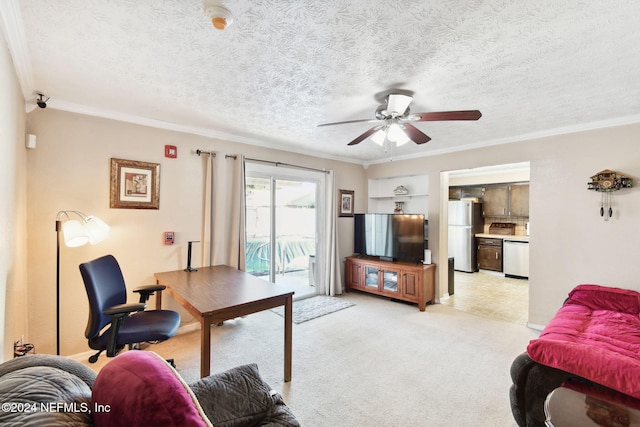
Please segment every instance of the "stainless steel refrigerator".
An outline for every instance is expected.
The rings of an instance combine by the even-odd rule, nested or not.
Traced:
[[[477,258],[477,248],[475,234],[482,233],[483,231],[482,203],[472,201],[460,200],[450,200],[448,204],[448,256],[454,258],[454,269],[459,271],[470,272],[474,272],[478,271]]]

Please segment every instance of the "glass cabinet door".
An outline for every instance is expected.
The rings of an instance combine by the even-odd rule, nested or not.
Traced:
[[[383,272],[383,290],[390,292],[398,292],[398,286],[399,272],[397,271],[384,269]]]
[[[377,267],[371,266],[365,266],[365,288],[371,288],[378,289],[378,283],[379,271]]]

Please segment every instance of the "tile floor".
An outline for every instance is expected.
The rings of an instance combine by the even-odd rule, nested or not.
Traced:
[[[528,280],[507,278],[500,274],[482,270],[477,273],[454,272],[454,294],[446,300],[441,300],[442,304],[476,315],[519,324],[526,325],[528,320],[528,293],[529,289]]]

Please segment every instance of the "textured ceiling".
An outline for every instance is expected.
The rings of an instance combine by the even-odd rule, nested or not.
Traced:
[[[419,156],[525,139],[534,136],[640,121],[640,2],[636,0],[601,1],[557,0],[378,0],[356,1],[328,0],[230,0],[221,2],[234,14],[234,24],[223,32],[214,29],[205,16],[202,0],[3,0],[15,4],[17,21],[21,21],[26,57],[22,79],[25,96],[39,90],[51,97],[50,107],[152,123],[237,141],[364,163]],[[371,118],[384,93],[395,87],[413,92],[412,112],[478,109],[484,115],[478,122],[426,122],[415,125],[433,139],[422,147],[411,143],[386,153],[369,139],[351,148],[346,144],[373,125],[366,123],[317,128],[318,123]]]

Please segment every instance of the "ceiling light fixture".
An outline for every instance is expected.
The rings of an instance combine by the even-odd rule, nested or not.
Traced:
[[[205,8],[205,12],[215,28],[219,30],[224,30],[233,23],[233,17],[230,11],[222,6],[218,5],[206,5]]]
[[[373,142],[380,146],[382,146],[387,136],[386,133],[386,127],[382,128],[376,132],[374,134],[371,138]]]
[[[399,124],[393,122],[389,127],[387,138],[391,141],[395,142],[397,147],[406,144],[410,140]]]

